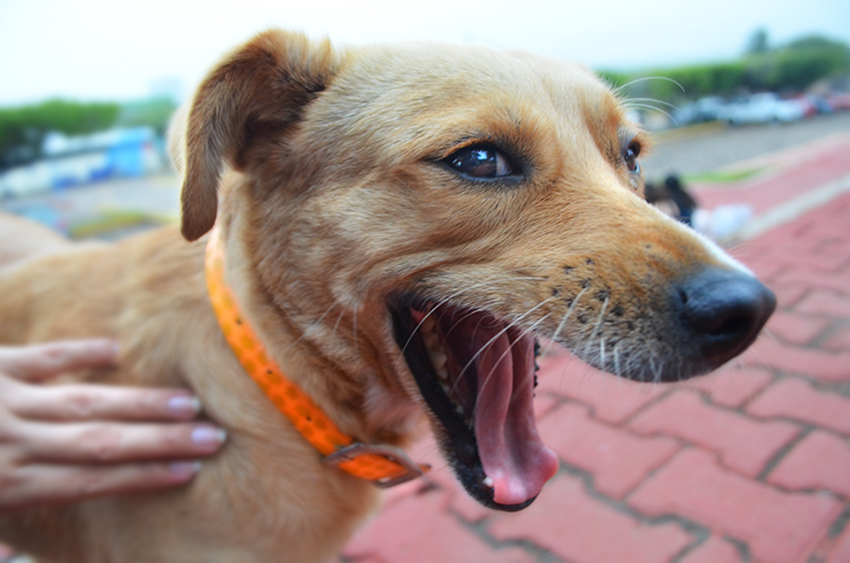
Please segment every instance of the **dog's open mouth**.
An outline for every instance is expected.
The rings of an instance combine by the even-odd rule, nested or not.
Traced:
[[[415,304],[391,307],[396,339],[424,398],[437,421],[434,425],[444,454],[451,463],[459,479],[470,494],[485,506],[512,512],[524,508],[536,498],[545,483],[557,470],[558,462],[554,453],[543,445],[537,432],[532,404],[535,375],[535,338],[527,332],[485,312],[419,301]]]

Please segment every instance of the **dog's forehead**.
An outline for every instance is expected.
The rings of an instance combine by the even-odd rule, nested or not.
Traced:
[[[347,52],[338,74],[311,114],[316,133],[343,141],[348,138],[361,143],[367,138],[375,148],[389,142],[394,148],[386,153],[391,160],[401,160],[406,157],[435,157],[424,153],[450,147],[465,139],[497,140],[504,137],[551,135],[555,135],[567,144],[587,143],[588,138],[576,139],[576,130],[597,138],[612,136],[623,120],[623,113],[615,96],[599,78],[580,65],[523,52],[439,44],[408,43],[357,48]]]
[[[427,92],[429,99],[444,102],[452,99],[486,95],[496,91],[531,97],[545,95],[566,101],[580,101],[586,92],[591,91],[594,97],[610,94],[604,84],[591,72],[577,64],[519,51],[504,51],[487,48],[431,43],[403,43],[390,45],[377,45],[356,50],[350,60],[350,66],[345,81],[355,81],[365,88],[374,87],[385,91]]]

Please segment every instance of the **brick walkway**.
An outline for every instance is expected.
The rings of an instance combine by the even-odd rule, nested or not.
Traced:
[[[381,514],[348,544],[341,561],[348,563],[850,563],[850,295],[850,194],[844,194],[731,250],[775,290],[780,304],[761,339],[738,360],[711,376],[671,386],[638,385],[599,373],[563,355],[543,359],[537,403],[539,427],[545,442],[559,454],[562,468],[531,507],[517,514],[496,513],[480,507],[460,489],[430,443],[419,444],[414,456],[436,464],[430,476],[391,492]],[[843,136],[765,158],[769,173],[736,187],[696,189],[698,197],[713,204],[750,201],[759,214],[850,175],[850,137]]]

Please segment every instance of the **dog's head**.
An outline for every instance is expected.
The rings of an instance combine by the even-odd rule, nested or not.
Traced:
[[[416,402],[425,406],[444,453],[469,493],[488,506],[513,511],[529,504],[558,467],[556,459],[537,436],[532,409],[537,338],[558,342],[596,367],[639,381],[679,380],[711,370],[748,347],[774,308],[773,295],[723,251],[644,202],[639,157],[648,140],[627,118],[615,95],[593,74],[576,65],[520,53],[432,45],[375,47],[339,52],[296,35],[268,31],[226,58],[202,83],[189,114],[184,150],[183,234],[191,240],[201,237],[216,221],[217,187],[225,167],[239,177],[236,187],[251,264],[265,294],[300,333],[303,341],[363,389],[361,406],[366,416],[389,423],[389,414]]]

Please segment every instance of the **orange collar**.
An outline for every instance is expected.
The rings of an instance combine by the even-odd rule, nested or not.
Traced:
[[[372,481],[380,487],[389,487],[420,477],[430,467],[413,463],[400,448],[384,445],[369,445],[357,442],[339,430],[336,426],[302,389],[288,379],[267,353],[264,345],[241,312],[233,294],[224,279],[225,251],[217,224],[211,232],[206,249],[205,269],[208,291],[215,315],[229,345],[242,366],[277,408],[312,445],[324,455],[324,464],[338,467],[355,476]]]

